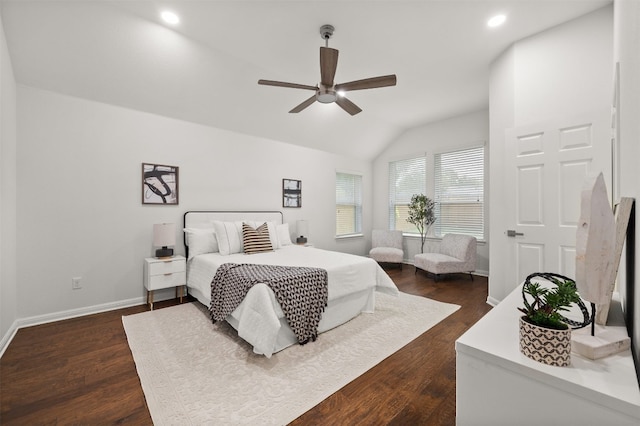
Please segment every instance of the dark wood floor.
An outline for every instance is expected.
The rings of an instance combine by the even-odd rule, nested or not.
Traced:
[[[0,425],[47,424],[152,424],[122,325],[121,316],[145,311],[147,306],[139,306],[19,330],[0,361]],[[477,276],[473,283],[467,275],[453,275],[436,281],[422,272],[415,274],[412,266],[405,265],[402,270],[389,268],[387,272],[402,291],[463,306],[458,311],[294,421],[294,425],[357,424],[436,425],[455,425],[455,340],[491,308],[485,302],[487,295],[487,278]],[[175,300],[155,304],[156,309],[176,304]]]

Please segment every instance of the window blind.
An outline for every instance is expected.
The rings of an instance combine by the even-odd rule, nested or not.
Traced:
[[[344,236],[362,233],[362,176],[353,174],[343,173],[336,173],[336,236]]]
[[[389,230],[401,230],[407,233],[418,233],[416,227],[412,224],[406,221],[408,217],[408,209],[411,199],[414,194],[426,194],[426,157],[418,157],[416,158],[401,160],[389,163]]]
[[[436,235],[441,236],[447,233],[459,233],[472,235],[479,239],[484,239],[484,146],[439,154],[434,155],[435,200],[437,221],[434,226]]]

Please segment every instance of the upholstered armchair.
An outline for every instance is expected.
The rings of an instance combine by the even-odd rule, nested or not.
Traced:
[[[388,230],[372,230],[372,248],[369,253],[370,257],[380,263],[398,263],[401,269],[404,258],[403,241],[403,236],[402,231]]]
[[[455,234],[446,234],[442,239],[440,246],[439,251],[435,253],[428,253],[416,254],[414,258],[414,263],[416,270],[421,269],[435,274],[436,282],[441,274],[454,273],[469,273],[473,282],[473,277],[472,273],[476,267],[477,250],[476,252],[477,242],[475,237],[467,235]]]

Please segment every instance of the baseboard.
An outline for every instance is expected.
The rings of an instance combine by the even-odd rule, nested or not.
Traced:
[[[472,275],[487,277],[489,276],[489,272],[488,271],[480,270],[476,270],[472,272]],[[413,259],[405,259],[403,262],[403,264],[407,264],[415,267]]]
[[[138,297],[130,299],[85,307],[36,316],[18,319],[18,328],[22,328],[52,322],[79,317],[113,310],[123,308],[144,304],[146,301],[144,297]]]
[[[30,317],[17,319],[12,325],[0,342],[0,359],[19,329],[42,324],[69,319],[109,311],[143,304],[147,302],[143,296],[135,298],[86,307]]]
[[[474,275],[487,277],[489,276],[489,272],[488,271],[480,270],[476,270],[471,273]],[[403,265],[408,265],[415,266],[414,263],[414,259],[403,259]]]
[[[498,305],[500,302],[500,301],[492,297],[488,297],[486,301],[486,303],[494,307]]]
[[[5,334],[0,341],[0,358],[1,358],[9,344],[12,340],[18,330],[18,322],[14,321],[8,330]]]

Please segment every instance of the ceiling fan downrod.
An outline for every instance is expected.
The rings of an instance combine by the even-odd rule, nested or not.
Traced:
[[[325,47],[328,47],[328,42],[332,35],[335,30],[335,28],[331,25],[328,24],[321,26],[320,31],[321,36],[325,41]]]

